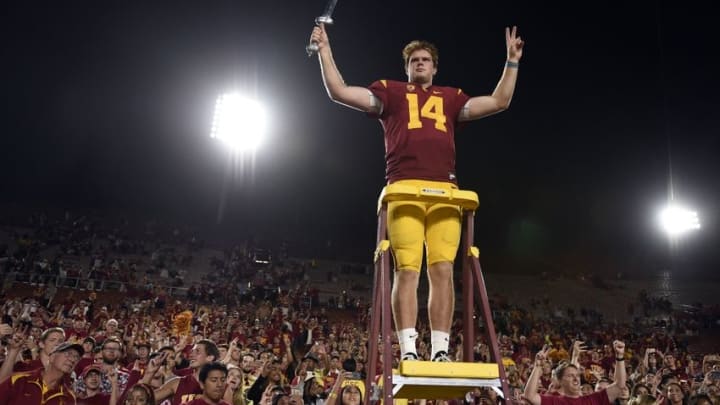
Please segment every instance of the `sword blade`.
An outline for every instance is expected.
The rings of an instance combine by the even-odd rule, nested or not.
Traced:
[[[324,17],[331,17],[333,13],[338,0],[329,0],[327,4],[324,13],[321,15]]]

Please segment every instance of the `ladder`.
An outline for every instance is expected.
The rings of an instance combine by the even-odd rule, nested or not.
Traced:
[[[460,398],[477,387],[490,387],[506,400],[510,399],[508,382],[502,362],[486,289],[479,261],[479,250],[473,245],[474,213],[479,204],[477,195],[474,191],[427,188],[404,184],[390,184],[383,188],[378,201],[377,245],[374,255],[374,276],[370,320],[366,387],[371,388],[363,399],[364,405],[381,401],[385,404],[393,404],[393,399],[445,399]],[[463,355],[465,362],[446,363],[423,361],[401,361],[397,370],[392,369],[392,338],[390,242],[387,238],[387,208],[390,201],[413,201],[452,204],[459,206],[462,212],[462,241],[460,250],[464,256],[462,263],[463,324],[464,328]],[[475,334],[473,314],[475,291],[479,293],[481,316],[487,335],[492,363],[473,363]],[[381,338],[383,348],[381,380],[375,383],[374,376],[378,359],[378,343]]]

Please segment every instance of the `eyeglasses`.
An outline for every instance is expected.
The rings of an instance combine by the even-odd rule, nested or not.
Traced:
[[[80,357],[80,355],[76,352],[73,350],[69,350],[67,351],[61,352],[65,357],[71,360],[76,362],[79,361]]]

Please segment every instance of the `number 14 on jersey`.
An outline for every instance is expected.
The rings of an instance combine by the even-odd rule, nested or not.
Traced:
[[[423,124],[419,117],[431,119],[435,121],[435,128],[440,131],[447,132],[446,123],[447,119],[443,111],[443,98],[433,95],[431,95],[421,108],[419,106],[418,95],[413,93],[406,93],[406,98],[408,102],[409,114],[408,129],[413,129],[422,128]]]

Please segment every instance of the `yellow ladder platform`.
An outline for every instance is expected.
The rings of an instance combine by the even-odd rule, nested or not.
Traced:
[[[459,206],[465,210],[474,211],[479,205],[479,198],[475,192],[467,190],[420,187],[404,184],[395,184],[388,185],[383,188],[378,201],[378,209],[383,202],[398,201],[413,201],[451,204]]]
[[[497,363],[480,363],[458,362],[442,362],[420,361],[400,361],[399,374],[408,377],[429,377],[452,378],[479,378],[490,379],[499,378],[499,371]]]
[[[468,392],[477,387],[492,387],[502,398],[501,383],[499,377],[498,365],[494,363],[468,363],[456,362],[452,363],[423,361],[402,361],[397,374],[393,374],[393,398],[419,399],[424,398],[445,399],[462,398]]]

